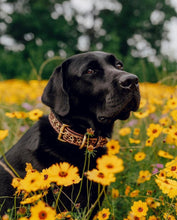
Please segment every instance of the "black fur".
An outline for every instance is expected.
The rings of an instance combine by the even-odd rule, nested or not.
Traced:
[[[95,136],[111,137],[111,135],[114,121],[118,119],[123,120],[128,118],[131,111],[136,111],[139,105],[140,98],[138,84],[138,79],[135,75],[125,72],[122,68],[122,62],[116,59],[114,55],[102,52],[89,52],[73,56],[65,61],[62,65],[56,68],[47,85],[42,96],[43,103],[49,106],[59,120],[68,125],[77,132],[85,134],[87,128],[92,128],[95,132]],[[34,168],[40,171],[45,168],[47,168],[53,164],[61,162],[67,162],[78,167],[81,175],[83,168],[85,153],[85,149],[80,150],[79,147],[64,143],[57,140],[58,133],[51,127],[47,116],[43,117],[27,131],[24,135],[5,155],[8,161],[14,168],[21,177],[25,177],[25,166],[26,162],[31,163]],[[11,185],[12,178],[9,173],[0,166],[0,198],[4,196],[13,196],[14,190]],[[87,205],[86,192],[86,184],[83,184],[82,191],[77,202],[79,203],[82,209]],[[90,170],[96,167],[96,159],[106,153],[104,148],[97,148],[96,157],[91,158]],[[90,199],[90,205],[96,201],[97,197],[97,184],[93,184]],[[1,211],[1,214],[13,205],[13,199],[8,198],[5,202]],[[66,207],[70,210],[71,204],[69,200],[62,194],[62,200]],[[65,187],[63,191],[70,197],[71,187]],[[79,185],[75,185],[74,190],[74,196],[78,194]],[[3,199],[0,199],[0,204],[3,204]]]

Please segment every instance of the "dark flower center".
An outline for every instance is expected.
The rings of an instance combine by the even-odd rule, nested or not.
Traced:
[[[35,182],[35,179],[33,179],[29,182],[31,182],[31,184]]]
[[[39,214],[39,219],[46,219],[47,217],[47,213],[45,211],[41,211]]]
[[[47,180],[48,179],[48,175],[46,175],[48,174],[44,175],[44,180]]]
[[[59,176],[61,177],[65,177],[69,174],[68,173],[64,171],[60,171],[62,172],[59,172]]]
[[[107,217],[107,214],[105,213],[103,213],[102,217],[105,218]]]
[[[99,178],[104,178],[104,174],[100,172],[98,175]]]
[[[176,170],[176,166],[172,166],[171,169],[171,171],[175,171]]]
[[[143,212],[143,208],[141,207],[139,207],[138,210],[139,212]]]
[[[112,169],[113,167],[113,165],[111,164],[107,164],[107,168]]]
[[[153,129],[152,132],[153,134],[157,133],[157,129]]]

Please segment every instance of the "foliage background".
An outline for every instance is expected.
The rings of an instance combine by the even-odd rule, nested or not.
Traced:
[[[63,0],[1,0],[0,5],[0,52],[1,56],[0,67],[0,79],[18,78],[31,79],[35,78],[41,66],[44,61],[55,56],[60,56],[60,60],[55,59],[46,66],[42,75],[43,78],[48,78],[56,65],[60,64],[61,60],[74,54],[90,50],[101,50],[113,53],[125,63],[126,70],[134,73],[138,75],[141,81],[149,81],[154,82],[170,74],[173,75],[176,70],[176,62],[169,61],[169,58],[161,54],[161,44],[164,39],[169,39],[165,28],[166,22],[176,16],[175,9],[170,5],[170,1],[164,0],[130,0],[94,0],[83,0],[81,4],[76,5],[74,0],[67,1]],[[85,3],[88,7],[83,7]]]

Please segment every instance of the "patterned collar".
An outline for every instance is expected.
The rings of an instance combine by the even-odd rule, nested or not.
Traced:
[[[94,149],[100,147],[104,147],[107,142],[107,139],[101,136],[100,136],[97,138],[93,138],[89,137],[88,139],[87,135],[80,134],[74,131],[69,128],[69,125],[64,124],[58,121],[53,112],[50,112],[49,116],[49,120],[51,125],[58,134],[58,140],[60,141],[69,143],[80,147],[78,148],[81,149],[84,147],[92,146],[93,148]]]

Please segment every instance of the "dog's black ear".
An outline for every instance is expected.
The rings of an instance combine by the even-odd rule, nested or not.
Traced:
[[[53,109],[58,115],[63,116],[67,115],[69,112],[70,108],[69,101],[69,97],[63,86],[63,75],[62,66],[58,66],[60,67],[57,67],[53,74],[51,76],[46,87],[45,88],[42,97],[42,102]]]

